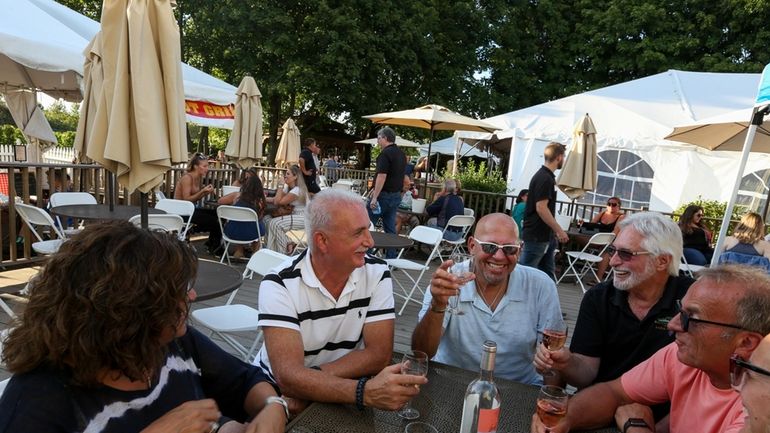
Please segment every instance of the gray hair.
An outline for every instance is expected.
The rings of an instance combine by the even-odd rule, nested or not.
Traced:
[[[377,134],[378,137],[382,137],[386,138],[389,143],[395,143],[396,139],[396,135],[394,130],[391,128],[387,126],[385,126],[378,131]]]
[[[364,202],[360,196],[349,191],[331,188],[327,188],[314,195],[313,199],[308,202],[305,211],[305,230],[308,246],[312,251],[312,242],[313,234],[319,230],[329,230],[332,222],[332,211],[337,208],[358,206],[364,208]]]
[[[457,182],[453,179],[447,179],[444,181],[444,185],[447,192],[451,194],[455,193],[457,189]]]
[[[718,286],[728,286],[741,287],[744,291],[744,296],[737,301],[735,307],[736,324],[746,330],[765,335],[770,334],[770,291],[770,277],[763,269],[745,265],[729,264],[702,269],[699,273],[699,280],[708,280],[714,282]]]
[[[641,234],[643,238],[641,246],[644,250],[651,252],[654,256],[666,255],[670,255],[672,259],[668,267],[668,272],[670,276],[678,276],[681,259],[683,252],[683,243],[681,231],[675,222],[669,218],[655,212],[639,212],[631,215],[623,219],[619,224],[621,230],[629,227]]]

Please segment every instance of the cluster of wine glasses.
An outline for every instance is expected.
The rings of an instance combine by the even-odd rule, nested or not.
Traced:
[[[550,321],[543,330],[542,343],[549,352],[554,352],[563,348],[567,340],[568,328],[566,324],[562,318],[558,318]],[[543,377],[550,377],[554,375],[553,371],[549,369],[543,373]]]
[[[404,354],[401,363],[401,373],[411,375],[426,376],[428,372],[428,356],[425,352],[419,351],[414,351]],[[420,422],[413,422],[406,425],[405,433],[438,433],[436,429],[428,423]],[[419,411],[411,406],[411,399],[396,413],[401,417],[410,420],[418,419],[420,415]]]

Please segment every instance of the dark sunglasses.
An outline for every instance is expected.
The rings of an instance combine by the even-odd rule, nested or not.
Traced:
[[[498,250],[502,250],[506,256],[512,256],[518,253],[521,246],[521,244],[515,244],[500,245],[495,243],[489,242],[479,241],[475,241],[479,244],[482,250],[485,254],[494,255]]]
[[[680,315],[681,327],[684,332],[688,332],[691,323],[701,323],[708,324],[742,330],[745,328],[734,324],[729,324],[700,319],[695,318],[691,317],[689,313],[682,309],[681,301],[677,299],[676,303],[676,307]]]
[[[636,256],[641,255],[651,255],[652,253],[648,251],[636,251],[636,252],[625,249],[619,249],[612,245],[610,245],[605,250],[609,255],[611,257],[617,254],[618,256],[623,262],[627,262],[631,260]]]
[[[615,207],[619,206],[619,203],[613,202],[609,202],[608,201],[607,206],[611,207]]]
[[[731,384],[734,389],[739,390],[745,382],[746,376],[746,370],[750,370],[759,374],[770,377],[770,372],[754,365],[742,359],[737,354],[733,354],[730,359],[730,376]]]
[[[199,160],[206,160],[209,158],[205,155],[200,153],[195,153],[193,158]]]

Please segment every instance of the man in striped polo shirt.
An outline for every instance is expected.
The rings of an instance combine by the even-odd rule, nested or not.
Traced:
[[[279,385],[294,412],[301,411],[308,401],[337,402],[395,410],[420,391],[418,387],[405,385],[420,385],[428,382],[424,377],[400,374],[400,365],[387,366],[392,356],[394,325],[394,306],[391,277],[385,262],[366,253],[373,245],[367,212],[360,197],[352,193],[333,189],[327,189],[317,194],[307,206],[305,216],[309,247],[304,253],[282,264],[264,278],[259,291],[260,325],[264,332],[265,341],[255,361],[272,380]]]

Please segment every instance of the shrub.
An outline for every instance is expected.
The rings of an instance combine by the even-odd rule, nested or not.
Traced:
[[[451,172],[446,169],[441,173],[440,180],[448,178],[454,178],[459,180],[463,190],[467,190],[489,192],[503,194],[507,193],[507,186],[505,178],[499,169],[494,169],[488,173],[486,162],[482,162],[477,165],[475,161],[471,159],[467,162],[461,161],[458,163],[457,174],[453,176]]]

